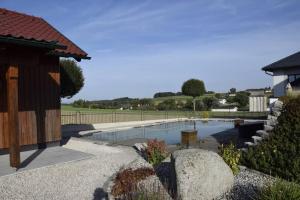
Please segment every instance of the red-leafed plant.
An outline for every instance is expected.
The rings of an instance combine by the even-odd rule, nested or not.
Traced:
[[[149,163],[155,166],[161,163],[166,157],[167,156],[166,145],[164,141],[160,141],[156,139],[152,139],[154,140],[148,140],[147,144],[146,153],[146,158]]]
[[[111,193],[116,197],[124,195],[129,194],[133,191],[134,191],[137,186],[138,183],[143,180],[150,176],[155,174],[154,170],[150,168],[139,168],[139,169],[132,170],[134,169],[126,169],[122,171],[117,174],[114,182],[114,186],[112,187],[112,191]]]

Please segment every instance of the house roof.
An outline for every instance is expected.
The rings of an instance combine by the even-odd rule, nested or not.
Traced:
[[[25,14],[12,11],[6,9],[0,8],[0,41],[19,43],[26,44],[44,45],[52,48],[54,51],[53,53],[63,57],[73,57],[76,59],[89,59],[88,54],[57,30],[43,19],[39,17],[32,16]]]
[[[290,68],[300,67],[300,52],[298,52],[296,53],[291,55],[273,63],[262,68],[262,70],[266,71],[270,71],[271,72],[275,70],[281,69],[285,69]]]

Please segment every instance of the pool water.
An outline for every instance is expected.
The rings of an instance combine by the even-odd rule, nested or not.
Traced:
[[[95,133],[91,136],[87,136],[88,139],[105,141],[114,142],[118,142],[127,140],[140,138],[164,140],[168,145],[180,143],[181,139],[181,130],[190,130],[194,128],[194,121],[178,121],[180,122],[175,122],[159,124],[154,125],[150,126],[140,127],[129,129],[112,132],[103,132]],[[210,135],[224,131],[233,128],[233,122],[225,121],[202,121],[198,120],[200,121],[196,121],[196,128],[198,131],[198,138],[201,139]]]

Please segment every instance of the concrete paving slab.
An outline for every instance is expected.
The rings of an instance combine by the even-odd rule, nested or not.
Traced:
[[[17,169],[10,167],[9,162],[9,155],[1,155],[0,158],[0,176],[2,176],[19,172],[31,169],[33,169],[47,166],[71,161],[84,159],[92,157],[93,155],[86,153],[65,148],[59,146],[57,147],[52,147],[44,149],[39,149],[21,152],[21,165],[19,169]]]

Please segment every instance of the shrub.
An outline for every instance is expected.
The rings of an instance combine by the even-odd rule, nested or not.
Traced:
[[[284,103],[281,115],[278,118],[278,125],[275,127],[274,132],[268,139],[262,141],[258,146],[249,148],[247,153],[242,153],[242,164],[254,169],[276,176],[283,178],[287,180],[294,181],[300,184],[300,108],[300,96],[296,98],[290,98],[284,102]]]
[[[155,166],[159,164],[165,159],[167,154],[166,149],[166,145],[164,141],[159,141],[156,139],[152,140],[148,140],[147,144],[146,153],[146,158],[149,163]]]
[[[300,198],[300,187],[298,184],[290,182],[288,182],[278,179],[272,184],[262,189],[262,190],[259,194],[258,200],[299,200]]]
[[[203,101],[204,107],[206,110],[210,110],[214,107],[218,107],[219,103],[218,99],[214,97],[204,97],[202,101]]]
[[[64,59],[66,60],[60,60],[60,74],[61,88],[61,92],[60,96],[63,98],[70,98],[72,97],[79,92],[84,85],[84,78],[81,67],[74,61]]]
[[[134,169],[127,169],[122,171],[117,174],[112,189],[111,193],[116,197],[124,195],[132,192],[137,186],[138,182],[139,182],[145,179],[150,176],[155,174],[154,170],[150,168],[139,168],[139,169],[132,170]]]
[[[203,113],[202,111],[202,118],[209,118],[210,116],[209,112],[208,111],[204,111]]]
[[[240,151],[238,150],[237,149],[233,143],[228,144],[230,145],[225,146],[222,144],[220,148],[220,152],[219,153],[220,155],[231,169],[233,173],[233,174],[237,174],[239,171],[239,166],[238,166],[241,155]]]
[[[157,109],[160,110],[175,110],[176,108],[176,101],[173,99],[168,99],[166,100],[165,100],[157,105]]]
[[[239,105],[239,107],[246,107],[248,105],[249,101],[249,93],[245,92],[238,92],[234,98],[234,101],[238,103]]]

